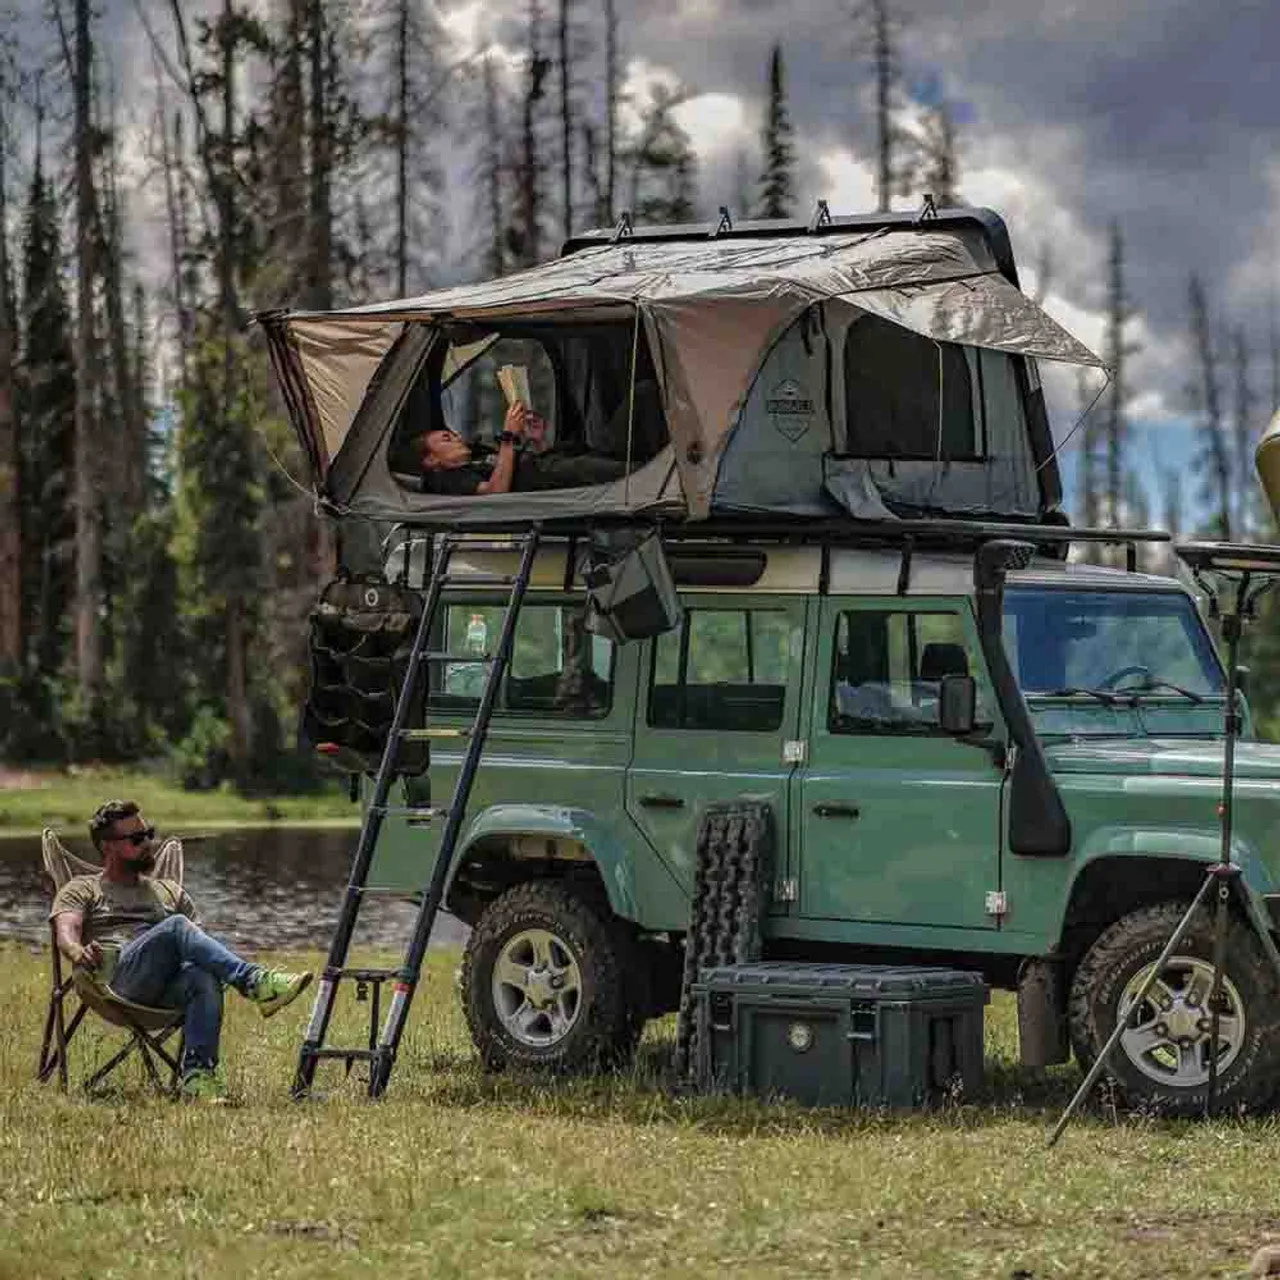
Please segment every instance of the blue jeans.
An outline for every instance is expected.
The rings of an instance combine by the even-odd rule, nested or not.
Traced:
[[[221,987],[228,984],[246,995],[262,969],[240,958],[181,914],[175,914],[134,938],[121,951],[110,979],[110,989],[133,1003],[184,1010],[184,1038],[183,1071],[212,1067],[217,1064],[223,1004]]]

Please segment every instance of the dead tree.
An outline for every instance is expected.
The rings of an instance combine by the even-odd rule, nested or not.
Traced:
[[[1191,273],[1188,292],[1192,342],[1196,365],[1196,379],[1191,388],[1192,403],[1198,417],[1201,442],[1197,463],[1204,482],[1204,498],[1214,513],[1214,534],[1229,541],[1233,531],[1232,479],[1233,475],[1222,412],[1218,355],[1213,339],[1207,301],[1203,285],[1197,274]]]
[[[19,669],[23,654],[22,616],[23,604],[19,437],[15,403],[16,339],[17,320],[11,284],[11,270],[8,251],[8,223],[6,157],[8,142],[3,79],[0,79],[0,673]]]
[[[92,78],[93,49],[89,0],[74,0],[74,49],[72,58],[75,219],[75,254],[77,269],[77,290],[74,356],[76,370],[75,425],[75,479],[76,567],[75,618],[77,681],[83,712],[91,723],[98,718],[104,673],[102,633],[100,622],[103,600],[103,539],[99,481],[102,452],[97,431],[97,347],[94,311],[95,285],[99,274],[93,165]]]

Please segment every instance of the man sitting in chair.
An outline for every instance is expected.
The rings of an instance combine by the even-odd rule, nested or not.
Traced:
[[[75,965],[83,967],[118,997],[136,1004],[184,1010],[183,1094],[213,1099],[223,1097],[225,1089],[216,1071],[222,1018],[222,988],[229,985],[256,1004],[266,1018],[292,1002],[311,980],[311,973],[283,973],[247,962],[202,930],[193,901],[179,884],[147,875],[154,865],[154,827],[145,825],[136,802],[113,800],[101,805],[89,822],[90,835],[102,858],[102,872],[72,878],[58,891],[51,910],[59,950]]]

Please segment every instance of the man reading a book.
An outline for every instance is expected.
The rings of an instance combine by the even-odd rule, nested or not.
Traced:
[[[415,443],[424,492],[445,495],[487,495],[600,485],[621,478],[627,465],[619,460],[586,453],[569,453],[546,447],[547,422],[519,400],[509,404],[494,453],[481,453],[450,428],[438,428],[421,433]]]

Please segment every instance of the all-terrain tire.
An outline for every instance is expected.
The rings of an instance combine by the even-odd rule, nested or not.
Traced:
[[[1168,902],[1133,911],[1109,927],[1090,947],[1074,975],[1069,1002],[1069,1026],[1074,1053],[1087,1071],[1113,1031],[1125,988],[1160,955],[1186,911],[1186,903]],[[1256,1110],[1266,1105],[1275,1093],[1280,1052],[1280,1012],[1274,975],[1257,939],[1248,926],[1233,916],[1229,922],[1224,974],[1238,998],[1245,1025],[1231,1037],[1237,1047],[1234,1058],[1218,1072],[1217,1105],[1223,1110]],[[1180,1083],[1171,1067],[1168,1079],[1152,1078],[1165,1069],[1158,1055],[1176,1063],[1176,1050],[1152,1049],[1145,1054],[1146,1071],[1134,1056],[1143,1057],[1139,1043],[1130,1051],[1122,1039],[1108,1063],[1108,1072],[1126,1104],[1176,1116],[1202,1115],[1207,1099],[1207,1081]],[[1172,988],[1185,987],[1188,973],[1211,971],[1213,952],[1213,910],[1200,910],[1165,972]],[[1202,1053],[1207,1064],[1207,1036]]]
[[[554,881],[534,881],[515,886],[489,904],[478,920],[465,948],[460,983],[463,1006],[472,1040],[487,1070],[515,1067],[570,1072],[587,1072],[611,1069],[629,1062],[643,1025],[626,981],[625,964],[631,948],[621,926],[610,917],[607,906]],[[494,968],[505,948],[521,937],[544,932],[554,937],[575,966],[580,994],[570,1026],[558,1039],[551,1032],[547,1043],[532,1044],[515,1033],[500,1013],[494,991]]]

